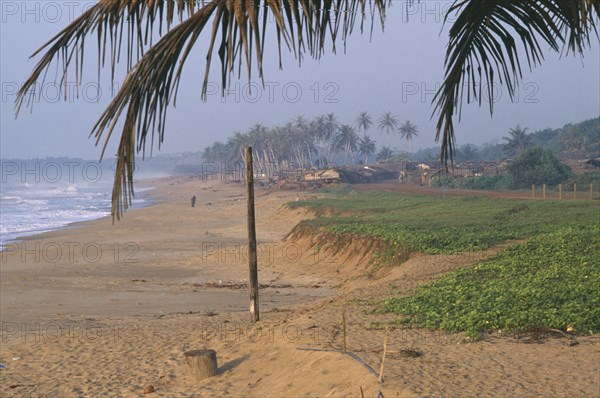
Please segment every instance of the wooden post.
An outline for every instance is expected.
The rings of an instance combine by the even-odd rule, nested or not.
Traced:
[[[379,375],[379,384],[381,385],[383,381],[383,375],[385,360],[387,348],[387,339],[388,329],[386,325],[385,330],[385,332],[383,350],[381,365]]]
[[[260,320],[259,311],[258,279],[257,260],[257,248],[256,239],[255,214],[253,180],[253,165],[252,146],[245,148],[246,174],[247,202],[247,218],[248,240],[249,273],[250,295],[250,308],[251,322],[256,322]]]
[[[573,199],[577,199],[577,186],[575,183],[573,186]]]
[[[535,192],[536,188],[535,185],[532,185],[532,198],[535,198]]]
[[[211,349],[206,349],[202,350],[192,350],[184,352],[185,360],[185,365],[189,376],[194,380],[199,381],[217,374],[217,363],[216,352]]]
[[[546,188],[547,188],[546,184],[543,184],[543,197],[545,200],[546,196]]]
[[[562,199],[562,184],[559,184],[558,189],[559,195],[559,199]]]
[[[346,318],[346,311],[344,310],[342,314],[343,326],[343,350],[345,354],[347,351],[347,337]]]

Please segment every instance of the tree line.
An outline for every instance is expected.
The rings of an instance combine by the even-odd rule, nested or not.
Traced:
[[[255,166],[260,173],[267,175],[273,175],[279,171],[292,168],[300,168],[304,169],[312,167],[324,168],[342,164],[369,164],[371,160],[384,161],[394,160],[398,155],[391,147],[392,135],[399,135],[406,140],[409,148],[412,146],[412,141],[418,134],[417,126],[407,119],[403,124],[390,112],[385,112],[376,119],[367,112],[361,112],[351,124],[338,121],[336,114],[330,113],[309,119],[298,115],[292,120],[282,125],[271,127],[258,123],[253,125],[245,132],[236,132],[224,141],[217,141],[202,150],[202,159],[206,162],[222,164],[233,164],[244,161],[244,148],[251,145],[254,149],[253,154]],[[376,142],[369,134],[374,127],[387,135],[387,145],[377,150]]]
[[[580,122],[567,124],[560,128],[548,128],[529,133],[527,128],[519,125],[510,129],[504,137],[496,142],[490,142],[479,146],[472,144],[466,144],[456,148],[454,159],[457,163],[482,160],[491,161],[498,161],[502,159],[513,159],[526,149],[536,147],[547,149],[560,158],[572,158],[585,159],[596,158],[600,156],[600,116]],[[430,147],[411,154],[412,160],[423,161],[434,161],[439,160],[440,147]]]
[[[254,162],[262,174],[271,175],[281,170],[316,167],[320,169],[337,165],[362,164],[366,165],[372,162],[429,161],[434,162],[439,160],[440,147],[433,147],[412,152],[412,141],[418,134],[417,126],[407,119],[403,124],[390,112],[385,112],[375,119],[367,112],[362,112],[350,123],[341,123],[332,112],[309,119],[300,115],[285,124],[271,127],[258,123],[253,125],[244,132],[236,132],[224,141],[217,141],[203,150],[201,156],[204,162],[230,165],[243,161],[243,147],[254,146]],[[561,128],[540,130],[529,134],[528,129],[519,125],[510,129],[500,142],[486,143],[482,145],[466,144],[456,148],[455,162],[460,163],[470,161],[496,161],[516,157],[526,149],[538,146],[548,149],[560,157],[597,157],[600,150],[600,117],[578,123],[568,124]],[[392,137],[396,135],[406,140],[408,151],[392,149]],[[387,137],[387,144],[378,148],[371,134],[375,129]]]

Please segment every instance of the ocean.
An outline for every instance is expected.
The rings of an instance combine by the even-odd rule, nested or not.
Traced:
[[[5,160],[1,162],[2,172],[0,188],[0,246],[13,241],[21,237],[62,228],[71,223],[101,218],[110,215],[113,172],[112,167],[92,161],[66,159],[60,160]],[[138,188],[133,203],[134,208],[149,204],[150,200],[143,193],[153,188]]]

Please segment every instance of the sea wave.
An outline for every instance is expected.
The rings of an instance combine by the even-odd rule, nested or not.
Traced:
[[[111,205],[111,193],[109,184],[76,184],[54,185],[24,184],[2,186],[3,194],[0,198],[0,247],[21,237],[62,228],[72,223],[100,218],[110,215]],[[141,207],[149,203],[144,197],[144,192],[150,191],[153,187],[143,187],[135,190],[142,194],[132,201],[133,207]]]
[[[4,196],[0,196],[0,201],[6,202],[19,204],[24,203],[24,201],[21,196],[16,196],[2,195]]]

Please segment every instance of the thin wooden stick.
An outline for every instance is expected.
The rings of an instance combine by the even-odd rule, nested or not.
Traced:
[[[353,352],[347,352],[346,354],[358,361],[361,364],[368,370],[377,377],[378,377],[378,375],[376,371],[372,369],[372,368]]]
[[[360,386],[361,396],[362,398],[366,398],[364,397],[364,393],[362,387],[363,386]]]
[[[343,350],[345,354],[347,351],[347,336],[346,317],[346,311],[344,310],[342,314],[343,322]]]
[[[310,351],[332,352],[334,352],[343,353],[343,352],[337,349],[323,349],[319,348],[303,347],[295,347],[299,350]]]
[[[377,396],[377,398],[384,398],[383,392],[382,392],[384,380],[383,376],[385,360],[387,349],[387,335],[388,329],[386,325],[385,332],[383,350],[381,365],[379,375],[379,390]]]
[[[382,359],[379,375],[379,383],[381,384],[383,381],[383,375],[385,360],[387,348],[387,337],[388,329],[386,325],[385,332],[384,341]]]

